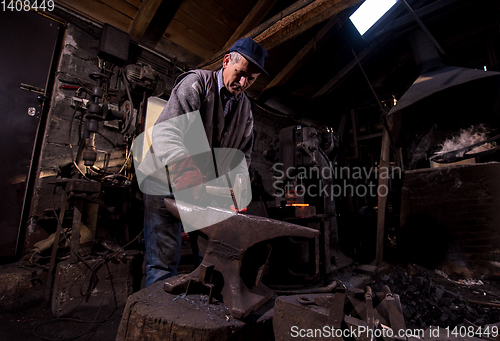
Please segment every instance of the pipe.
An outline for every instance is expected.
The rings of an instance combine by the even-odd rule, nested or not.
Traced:
[[[446,53],[439,43],[434,37],[430,31],[429,31],[425,25],[411,7],[406,1],[407,0],[400,0],[414,18],[417,23],[421,28],[429,37],[443,56],[446,56],[447,59],[449,59]]]

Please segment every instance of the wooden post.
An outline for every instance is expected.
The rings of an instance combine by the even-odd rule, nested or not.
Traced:
[[[45,291],[45,302],[49,302],[51,295],[54,271],[56,260],[57,252],[59,244],[59,240],[62,232],[63,226],[62,226],[67,205],[67,192],[63,192],[61,199],[61,205],[58,222],[54,239],[50,261],[49,269],[49,273],[48,273]]]
[[[71,245],[72,251],[70,254],[69,261],[72,265],[79,261],[77,252],[78,253],[80,242],[80,231],[82,222],[81,222],[83,207],[83,199],[76,199],[75,203],[73,215],[73,222],[72,226]]]
[[[384,127],[382,140],[380,160],[379,164],[378,201],[377,233],[376,242],[376,254],[375,263],[378,264],[383,260],[385,231],[385,222],[387,203],[387,198],[389,190],[389,174],[385,174],[385,176],[381,176],[383,166],[390,172],[390,147],[391,143],[387,129]],[[381,189],[384,185],[385,189]]]

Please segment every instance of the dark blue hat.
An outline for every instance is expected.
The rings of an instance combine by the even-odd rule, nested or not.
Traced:
[[[264,69],[264,65],[268,55],[267,51],[259,44],[249,37],[241,38],[242,39],[237,40],[231,48],[229,52],[237,52],[244,56],[248,61],[256,65],[260,70],[266,74],[268,74]]]

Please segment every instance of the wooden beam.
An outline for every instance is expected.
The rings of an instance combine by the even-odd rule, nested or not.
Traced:
[[[278,0],[259,0],[248,14],[243,21],[236,30],[226,43],[222,49],[223,50],[227,50],[242,36],[260,23],[275,4]]]
[[[99,0],[103,3],[113,9],[127,16],[131,19],[133,19],[136,15],[138,11],[138,8],[122,0]]]
[[[250,11],[251,11],[253,7],[256,2],[255,0],[249,1],[241,1],[235,2],[232,0],[216,0],[217,3],[223,7],[234,17],[240,22],[242,22]]]
[[[455,3],[459,0],[440,0],[435,2],[421,8],[416,9],[415,12],[420,18],[424,18],[430,15],[447,7],[451,7],[453,5],[452,9],[455,10],[460,5]],[[395,30],[398,30],[410,23],[414,23],[414,19],[412,15],[406,14],[390,22],[384,27],[380,30],[365,38],[370,40],[374,39],[379,36]],[[415,7],[419,6],[422,2],[418,2]]]
[[[266,29],[276,23],[282,18],[300,9],[313,2],[315,0],[298,0],[290,6],[284,10],[280,12],[257,27],[243,36],[244,37],[251,37],[253,38],[264,31]],[[224,55],[228,52],[228,48],[221,50],[211,58],[198,65],[198,68],[210,69],[214,69],[219,68],[222,63],[222,59]],[[215,64],[215,67],[210,65]]]
[[[161,51],[161,45],[163,44],[163,40],[167,39],[190,52],[191,52],[205,59],[212,55],[214,50],[209,49],[199,43],[199,39],[201,39],[201,37],[195,41],[188,37],[184,33],[176,31],[170,24],[169,26],[158,43],[155,48],[156,50]]]
[[[149,25],[160,5],[163,0],[144,0],[141,5],[138,12],[129,28],[128,32],[131,38],[136,41],[140,41],[144,35]]]
[[[298,53],[281,71],[262,91],[258,96],[256,100],[265,100],[267,95],[270,89],[283,85],[310,57],[314,52],[323,39],[327,34],[337,23],[337,19],[334,17],[327,22],[321,29]]]
[[[231,15],[229,11],[228,11],[214,0],[188,0],[197,4],[202,8],[205,13],[213,16],[221,23],[229,28],[232,32],[237,29],[241,22]]]
[[[198,3],[193,1],[184,1],[178,10],[184,11],[188,15],[202,23],[209,29],[213,30],[226,39],[232,35],[234,31],[237,27],[237,25],[233,28],[229,27],[218,18],[215,14],[208,11]]]
[[[77,13],[81,14],[101,23],[108,23],[113,26],[126,32],[127,32],[133,19],[120,12],[97,0],[56,0],[57,3]]]
[[[138,9],[139,9],[142,3],[142,0],[125,0],[125,1],[133,6]]]
[[[313,1],[307,0],[300,0],[289,7],[250,32],[245,35],[251,37],[265,48],[269,50],[300,34],[315,25],[329,18],[345,9],[363,1],[364,0],[317,0]],[[201,68],[214,70],[220,67],[222,58],[227,51],[222,49],[215,55],[209,63]]]
[[[198,31],[187,25],[181,21],[177,21],[175,17],[171,22],[166,32],[167,33],[170,29],[174,30],[178,32],[188,40],[194,41],[199,45],[210,51],[209,55],[217,51],[220,45],[215,44],[211,39],[207,39],[203,32],[204,31]]]
[[[388,198],[389,187],[390,161],[390,153],[391,141],[387,130],[384,126],[381,149],[379,177],[378,190],[377,228],[376,241],[376,252],[375,263],[376,265],[380,264],[383,259],[384,250],[386,217],[386,213]],[[387,173],[381,176],[380,173],[384,169]]]
[[[284,18],[277,23],[260,34],[255,39],[267,49],[271,49],[298,35],[317,24],[329,18],[345,9],[363,1],[364,0],[317,0],[304,8]]]
[[[155,49],[160,49],[169,43],[164,40],[169,40],[187,51],[195,54],[205,60],[214,54],[219,48],[217,41],[221,41],[225,42],[234,32],[218,18],[211,13],[207,12],[199,3],[192,1],[184,1],[180,7],[172,20],[172,24],[167,27],[158,41],[155,45]],[[193,25],[193,21],[197,21],[198,25]],[[188,21],[183,19],[187,17],[191,18]]]
[[[180,9],[176,14],[174,20],[180,21],[183,24],[204,37],[207,40],[215,44],[219,47],[224,45],[227,40],[227,37],[221,37],[218,32],[213,31],[212,29],[208,28],[197,20]]]
[[[161,39],[166,30],[173,19],[173,18],[178,16],[183,0],[171,0],[167,1],[161,1],[160,5],[156,10],[147,28],[141,38],[141,42],[143,42],[150,46],[156,46]]]

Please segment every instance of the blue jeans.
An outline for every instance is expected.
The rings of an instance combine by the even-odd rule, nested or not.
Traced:
[[[167,196],[153,195],[144,194],[144,233],[146,252],[146,287],[158,281],[177,275],[177,267],[179,263],[181,254],[182,232],[182,223],[170,213],[165,207],[164,200]]]

